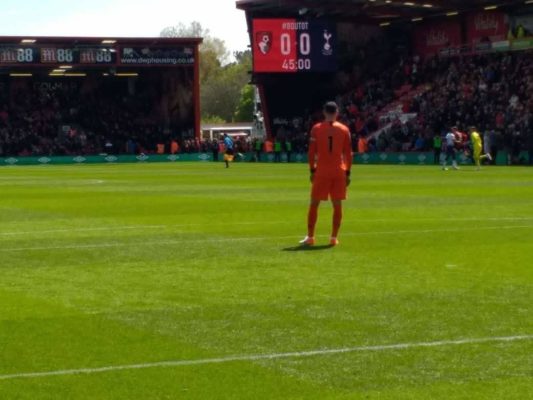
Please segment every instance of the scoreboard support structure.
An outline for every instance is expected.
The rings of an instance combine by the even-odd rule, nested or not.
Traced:
[[[196,61],[194,67],[194,74],[193,93],[195,113],[195,135],[198,140],[202,139],[201,122],[201,108],[200,81],[199,46],[195,46],[194,52],[194,56]]]
[[[192,89],[193,106],[191,111],[194,116],[194,133],[197,139],[201,137],[200,118],[199,46],[202,42],[202,38],[159,38],[49,37],[0,37],[0,77],[30,77],[34,75],[48,76],[52,78],[84,77],[89,73],[98,73],[104,76],[137,76],[147,69],[160,69],[171,70],[181,68],[190,69],[192,76]]]
[[[338,44],[337,35],[337,25],[334,21],[321,19],[285,18],[249,18],[253,62],[253,82],[259,87],[266,130],[269,138],[273,136],[273,121],[270,115],[269,107],[275,100],[270,97],[283,96],[283,89],[279,89],[278,95],[272,95],[270,88],[274,86],[273,82],[278,82],[281,86],[289,80],[297,81],[305,75],[308,83],[310,76],[320,80],[327,75],[333,75],[338,71],[337,48]]]

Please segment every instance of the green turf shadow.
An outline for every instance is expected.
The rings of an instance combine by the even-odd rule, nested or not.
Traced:
[[[336,246],[330,245],[311,246],[307,246],[302,245],[298,246],[290,247],[282,249],[282,251],[289,252],[293,252],[312,251],[322,251],[326,250],[331,249]]]

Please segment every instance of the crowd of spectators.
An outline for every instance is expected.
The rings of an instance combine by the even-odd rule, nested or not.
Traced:
[[[464,131],[475,125],[483,136],[487,147],[494,153],[504,149],[516,159],[522,150],[533,151],[533,51],[430,58],[423,61],[416,57],[412,58],[401,57],[380,72],[373,70],[362,76],[354,88],[336,98],[341,107],[340,120],[351,128],[354,152],[384,152],[429,151],[433,150],[435,136],[444,136],[453,125]],[[142,91],[130,96],[124,88],[120,90],[112,85],[101,85],[84,91],[74,84],[32,83],[13,81],[8,90],[6,83],[0,85],[0,156],[142,153],[186,153],[222,151],[220,141],[216,139],[202,141],[192,138],[192,131],[176,133],[162,126],[148,105],[158,102]],[[307,115],[273,122],[274,146],[285,152],[304,153],[307,149],[308,133],[313,125],[322,118],[321,109]],[[256,151],[257,145],[246,138],[236,138],[236,149],[240,152]],[[397,102],[401,113],[391,113],[392,117],[384,118],[386,108]]]
[[[396,120],[391,128],[379,136],[377,143],[377,151],[418,151],[431,150],[434,135],[444,136],[454,124],[465,132],[470,126],[475,126],[484,136],[487,146],[495,150],[506,150],[516,158],[522,150],[532,150],[533,142],[533,52],[517,52],[453,58],[436,59],[430,60],[432,83],[428,82],[428,90],[412,100],[407,106],[406,111],[418,114],[416,118],[403,124]]]
[[[373,146],[373,141],[370,136],[382,126],[382,122],[380,116],[384,108],[396,100],[404,93],[414,88],[428,76],[423,64],[418,57],[402,57],[390,66],[385,67],[380,73],[372,69],[366,72],[368,76],[362,75],[353,90],[349,90],[335,99],[340,106],[340,120],[348,126],[352,132],[354,151],[358,151],[359,138],[369,139],[366,146]],[[313,113],[309,113],[305,116],[282,120],[275,126],[275,136],[284,140],[288,138],[295,143],[297,148],[304,151],[307,144],[307,135],[313,125],[322,119],[321,109],[317,109]]]
[[[170,146],[170,153],[207,153],[220,154],[224,152],[225,150],[222,136],[211,139],[187,139],[182,141],[181,144],[177,141],[171,141]],[[246,153],[254,151],[253,148],[253,141],[248,135],[237,135],[232,138],[234,145],[234,150],[239,153]],[[163,142],[159,146],[165,146],[165,148],[161,148],[161,153],[167,153],[169,152]]]
[[[57,82],[19,81],[13,80],[9,86],[3,82],[0,92],[0,156],[57,155],[78,155],[131,153],[135,154],[156,152],[160,143],[168,144],[172,140],[178,140],[178,135],[174,136],[170,129],[166,128],[154,117],[153,108],[158,100],[150,98],[148,93],[138,92],[131,96],[124,87],[111,84],[102,85],[92,88],[80,87],[79,83],[67,81]],[[193,141],[180,140],[182,149],[189,152],[194,146]],[[191,130],[184,135],[180,132],[179,137],[193,134]]]
[[[448,57],[433,57],[423,61],[417,58],[404,59],[379,75],[364,81],[353,90],[342,96],[338,96],[337,101],[341,106],[340,120],[351,128],[354,152],[386,152],[433,151],[434,136],[444,137],[453,125],[464,131],[475,125],[484,137],[486,148],[490,148],[494,155],[501,150],[507,151],[516,162],[522,151],[533,151],[533,52],[516,52]],[[314,114],[286,121],[277,128],[276,135],[283,139],[288,138],[298,144],[297,148],[304,151],[307,135],[313,124],[322,118],[319,109]],[[388,105],[398,101],[404,93],[410,91],[416,94],[411,97],[407,96],[399,102],[400,113],[396,113],[393,119],[383,118],[382,111]],[[399,114],[408,115],[415,118],[402,118]]]

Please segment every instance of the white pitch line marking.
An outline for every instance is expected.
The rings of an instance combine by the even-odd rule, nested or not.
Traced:
[[[54,233],[86,232],[97,231],[109,231],[155,229],[163,229],[214,226],[234,226],[271,225],[279,225],[286,224],[295,225],[294,221],[285,221],[254,221],[242,222],[220,223],[208,223],[204,224],[200,223],[184,224],[149,225],[97,227],[91,228],[71,228],[44,230],[0,232],[0,237],[5,236],[36,235]],[[533,217],[503,217],[501,218],[450,218],[445,221],[461,222],[476,221],[487,221],[491,222],[504,221],[533,221]],[[395,219],[359,219],[351,221],[361,224],[380,222],[395,222]],[[443,219],[431,218],[421,218],[410,220],[416,222],[423,222],[440,221]],[[345,220],[347,223],[349,220]]]
[[[70,369],[51,371],[19,373],[0,375],[0,380],[7,380],[37,378],[57,376],[74,375],[85,375],[117,371],[146,369],[153,368],[165,368],[227,363],[234,362],[244,362],[281,359],[290,358],[299,358],[361,352],[377,352],[391,350],[404,350],[416,348],[427,348],[460,345],[491,343],[500,343],[533,340],[533,335],[523,335],[519,336],[493,337],[447,340],[428,342],[406,343],[383,345],[350,347],[331,349],[324,349],[307,351],[250,355],[242,355],[222,357],[191,360],[177,360],[135,364],[108,366],[93,368],[88,368]]]
[[[0,236],[14,236],[35,234],[36,235],[42,234],[57,233],[86,232],[110,231],[129,230],[154,229],[165,228],[167,225],[141,225],[137,226],[108,227],[81,228],[74,228],[58,229],[35,231],[7,232],[0,232]]]
[[[141,231],[144,229],[163,229],[180,228],[212,226],[240,226],[253,225],[276,224],[288,223],[285,221],[261,221],[259,222],[237,222],[228,224],[220,223],[198,224],[182,224],[160,225],[147,225],[107,227],[83,228],[74,228],[58,229],[35,231],[5,232],[0,232],[0,237],[4,236],[35,235],[54,233],[86,232],[99,231],[104,231],[137,230]]]
[[[286,221],[260,221],[258,222],[238,222],[226,224],[225,223],[193,224],[183,224],[161,225],[148,225],[108,227],[82,228],[73,228],[45,230],[12,232],[0,232],[0,237],[5,236],[36,235],[52,233],[88,232],[97,231],[104,231],[137,230],[141,231],[144,229],[165,229],[180,228],[203,227],[207,226],[211,227],[216,226],[240,226],[274,224],[279,224],[290,223]]]
[[[263,241],[273,239],[284,240],[295,239],[294,235],[290,236],[272,237],[244,237],[197,239],[183,240],[162,240],[154,242],[114,243],[104,243],[80,245],[47,246],[33,247],[5,248],[0,248],[0,253],[31,251],[62,250],[90,249],[97,248],[112,248],[127,247],[143,245],[162,245],[185,244],[204,243],[215,242],[219,243],[226,242],[238,242]],[[442,229],[436,230],[408,230],[388,231],[362,232],[346,233],[341,236],[348,236],[346,237],[357,236],[390,235],[404,234],[437,233],[449,233],[490,230],[533,229],[533,225],[518,225],[514,226],[499,226],[489,227],[467,228]]]
[[[0,236],[36,235],[52,233],[88,232],[95,231],[109,231],[153,229],[163,229],[180,228],[210,226],[209,227],[221,225],[228,226],[239,226],[273,224],[294,224],[294,221],[285,221],[250,221],[246,222],[216,223],[203,224],[199,223],[193,224],[148,225],[126,226],[107,227],[81,228],[71,228],[59,229],[26,231],[0,232]],[[501,221],[532,221],[533,217],[504,217],[502,218],[457,218],[447,219],[447,221],[488,221],[492,222]],[[356,220],[361,224],[377,222],[392,222],[397,221],[392,219],[372,219],[364,220]],[[436,221],[441,219],[425,218],[411,220],[417,222]]]

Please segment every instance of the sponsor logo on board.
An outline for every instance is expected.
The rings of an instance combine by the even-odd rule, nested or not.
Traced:
[[[5,158],[4,162],[10,165],[14,165],[14,164],[18,163],[18,159],[11,157],[6,159]]]

